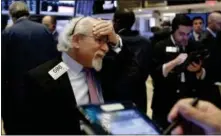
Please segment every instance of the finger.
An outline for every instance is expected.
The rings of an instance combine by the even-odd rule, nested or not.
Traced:
[[[100,23],[94,24],[93,29],[93,30],[97,30],[101,28],[108,27],[110,24],[106,22],[102,21],[98,22]]]
[[[94,35],[100,34],[101,35],[105,35],[106,33],[106,35],[110,33],[111,32],[110,28],[105,27],[107,28],[102,28],[98,30],[94,31],[93,32]]]
[[[194,62],[190,63],[195,67],[199,67],[199,64],[198,64]]]
[[[168,116],[168,121],[171,122],[178,117],[179,111],[178,113],[179,107],[179,105],[182,103],[190,104],[193,100],[192,98],[186,98],[188,99],[184,99],[177,102],[173,107],[170,112]]]
[[[204,113],[205,112],[199,111],[199,110],[195,108],[190,105],[186,104],[180,104],[178,109],[180,114],[187,120],[193,122],[195,124],[204,128],[203,124],[206,125],[204,124],[208,124],[207,118]]]
[[[189,65],[188,68],[188,70],[193,71],[194,71],[194,66],[193,65]]]
[[[176,127],[171,133],[173,135],[180,135],[184,134],[183,130],[184,129],[180,126]]]

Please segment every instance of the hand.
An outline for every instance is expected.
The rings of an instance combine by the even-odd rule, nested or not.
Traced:
[[[168,116],[168,120],[171,122],[178,117],[178,114],[186,120],[190,122],[194,125],[199,127],[204,130],[205,133],[208,134],[221,134],[221,110],[216,107],[212,104],[208,102],[204,101],[199,101],[196,107],[192,107],[190,103],[194,100],[189,98],[187,99],[183,99],[176,103],[174,107],[172,109]],[[178,125],[172,132],[172,134],[179,135],[186,133],[184,128],[186,127],[183,125]]]
[[[107,21],[99,19],[99,22],[95,24],[94,23],[93,30],[93,34],[98,37],[104,36],[108,36],[109,42],[116,44],[118,43],[119,38],[117,34],[115,33],[112,22],[111,21]]]
[[[202,62],[201,60],[199,64],[198,64],[194,62],[192,62],[189,66],[188,64],[187,70],[190,72],[200,72],[202,67]]]
[[[187,59],[188,55],[187,53],[182,53],[178,55],[175,59],[176,60],[174,60],[177,65],[179,65],[183,63],[185,63],[183,62]]]

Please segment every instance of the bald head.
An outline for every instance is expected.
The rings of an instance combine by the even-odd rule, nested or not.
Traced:
[[[221,31],[221,14],[217,12],[214,12],[210,14],[208,18],[208,27],[214,31],[214,32]]]
[[[56,28],[56,23],[57,25],[56,18],[53,16],[45,16],[42,20],[42,24],[43,24],[52,32],[54,32]]]

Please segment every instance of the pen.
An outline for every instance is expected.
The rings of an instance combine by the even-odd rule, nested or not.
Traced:
[[[173,129],[178,126],[179,123],[180,125],[181,119],[178,115],[178,118],[173,121],[165,130],[163,133],[163,135],[167,135],[170,134]],[[192,102],[191,104],[193,107],[197,107],[196,106],[199,100],[199,98],[195,98]]]

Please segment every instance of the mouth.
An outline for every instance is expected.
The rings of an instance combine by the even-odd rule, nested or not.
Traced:
[[[100,52],[96,52],[98,53],[95,53],[95,58],[99,58],[103,59],[105,55],[105,53]]]

